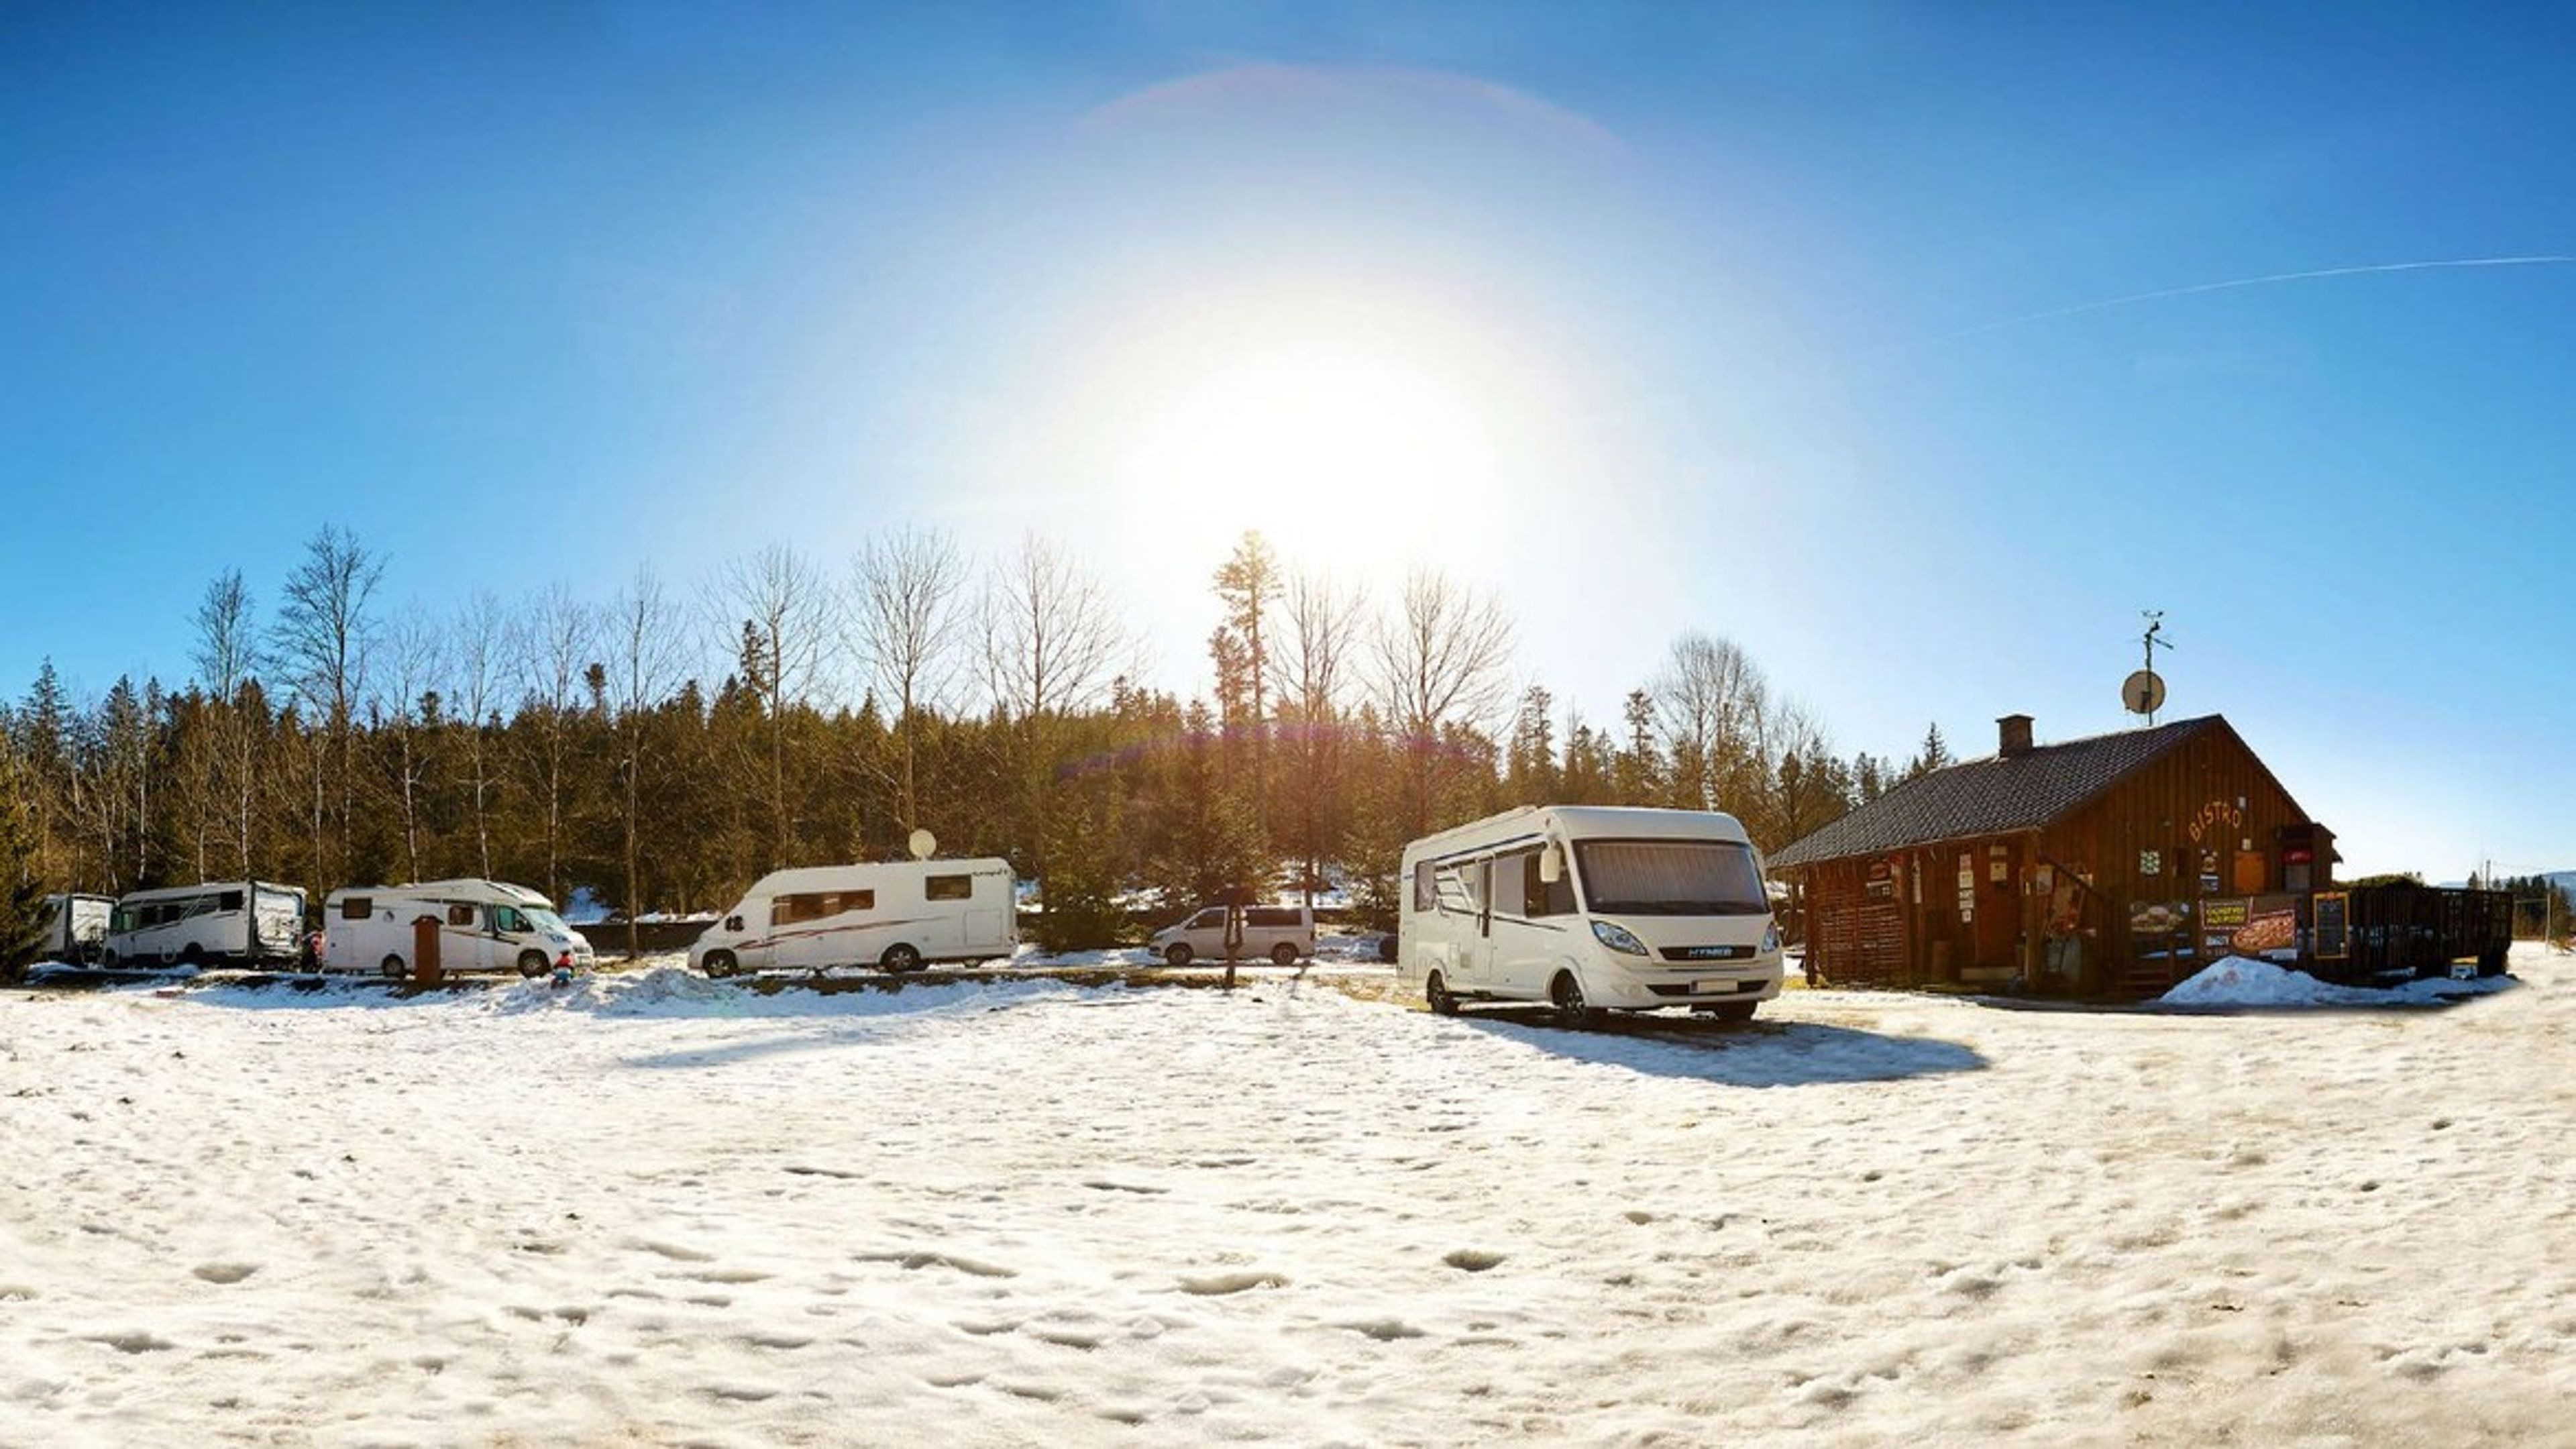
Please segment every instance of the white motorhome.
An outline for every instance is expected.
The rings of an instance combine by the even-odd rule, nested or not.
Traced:
[[[307,895],[297,887],[254,881],[210,883],[133,892],[116,900],[100,958],[103,964],[124,966],[290,963],[298,957]]]
[[[521,886],[479,879],[454,879],[395,886],[348,887],[332,892],[325,902],[321,959],[326,971],[379,972],[388,978],[404,978],[416,963],[418,922],[425,916],[436,919],[441,972],[516,971],[529,978],[559,967],[587,970],[596,958],[590,942],[560,918],[545,895]]]
[[[43,899],[44,925],[36,946],[35,961],[80,964],[98,961],[103,954],[115,903],[114,898],[94,893],[47,894]]]
[[[872,863],[780,870],[759,879],[727,915],[705,932],[690,950],[690,965],[713,977],[766,969],[819,969],[838,965],[876,965],[894,973],[912,970],[932,961],[988,959],[1012,954],[1018,944],[1013,871],[1005,859],[984,858]]]
[[[1678,1006],[1742,1022],[1782,989],[1782,954],[1758,855],[1739,821],[1724,813],[1632,808],[1559,806],[1524,807],[1412,842],[1402,856],[1405,879],[1398,935],[1399,980],[1444,1015],[1464,1001],[1527,1001],[1551,1003],[1561,1023],[1582,1024],[1602,1007],[1636,1011]]]

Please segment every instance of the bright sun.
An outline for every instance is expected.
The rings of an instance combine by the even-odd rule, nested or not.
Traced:
[[[1120,511],[1157,539],[1216,557],[1244,530],[1260,530],[1290,567],[1378,573],[1490,543],[1547,450],[1538,445],[1545,408],[1506,348],[1417,308],[1271,299],[1257,305],[1201,309],[1177,326],[1141,329],[1090,372],[1081,391],[1077,447]]]

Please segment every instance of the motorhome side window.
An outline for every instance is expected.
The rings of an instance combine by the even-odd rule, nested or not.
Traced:
[[[373,915],[372,897],[344,897],[341,909],[341,915],[343,920],[358,921],[369,919]]]
[[[1490,899],[1496,903],[1496,909],[1506,914],[1523,913],[1528,893],[1527,884],[1536,880],[1536,850],[1532,849],[1499,855],[1493,860]]]
[[[221,892],[219,910],[226,912],[234,912],[243,909],[244,895],[239,891]]]
[[[1475,915],[1478,910],[1473,882],[1476,863],[1471,861],[1445,863],[1437,867],[1435,876],[1437,909]]]
[[[1418,912],[1429,912],[1437,909],[1437,889],[1435,879],[1436,868],[1433,862],[1425,860],[1417,862],[1414,872],[1413,887],[1413,909]]]
[[[972,898],[972,875],[956,874],[952,875],[932,875],[925,877],[925,898],[930,901],[964,900]]]
[[[474,924],[475,910],[471,904],[451,903],[447,909],[447,925],[468,928]]]

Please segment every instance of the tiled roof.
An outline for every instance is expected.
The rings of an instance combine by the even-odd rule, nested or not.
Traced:
[[[2035,747],[2025,754],[1969,761],[1918,777],[1833,821],[1768,857],[1770,866],[1794,866],[1883,852],[1910,846],[2043,827],[2099,795],[2117,781],[2210,725],[2224,723],[2214,714],[2149,728]]]

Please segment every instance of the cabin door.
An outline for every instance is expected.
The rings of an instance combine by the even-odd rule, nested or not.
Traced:
[[[2024,916],[2022,901],[2023,841],[2013,840],[1982,845],[1973,851],[1975,883],[1974,941],[1976,965],[1987,968],[2020,967],[2019,948]]]

